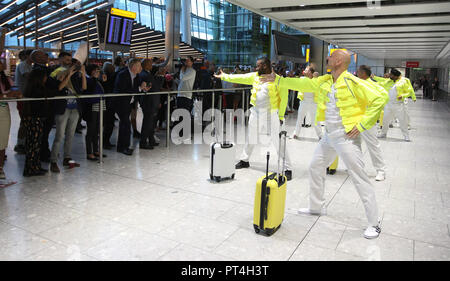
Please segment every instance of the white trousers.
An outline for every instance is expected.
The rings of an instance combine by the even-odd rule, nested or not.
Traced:
[[[279,154],[279,143],[280,123],[278,113],[277,111],[271,113],[264,110],[258,110],[253,107],[250,110],[250,114],[248,124],[248,138],[246,141],[243,152],[240,159],[243,161],[249,162],[249,160],[254,149],[257,144],[262,144],[262,140],[258,137],[262,135],[270,136],[270,141]],[[288,151],[286,146],[286,170],[291,170],[292,168]],[[281,161],[279,165],[282,165]]]
[[[409,137],[408,127],[406,114],[405,113],[405,108],[403,103],[395,103],[393,104],[387,104],[384,109],[384,113],[382,130],[381,131],[382,135],[386,135],[388,131],[389,127],[389,124],[396,118],[398,119],[400,124],[400,128],[402,132],[404,137]]]
[[[321,211],[325,204],[324,191],[325,193],[325,185],[326,169],[334,161],[337,155],[342,160],[347,168],[350,177],[363,203],[368,221],[370,226],[378,226],[378,210],[374,188],[371,183],[364,169],[364,165],[361,148],[361,136],[354,139],[347,139],[344,129],[339,129],[330,133],[326,132],[316,148],[309,169],[310,193],[310,209],[316,211]]]
[[[408,99],[405,99],[403,104],[404,110],[403,108],[405,116],[407,125],[410,126],[410,118],[408,108],[408,101],[409,103]]]
[[[322,133],[321,126],[319,125],[314,125],[315,121],[316,111],[317,106],[314,102],[302,101],[301,100],[298,111],[298,116],[296,124],[296,127],[294,132],[293,135],[300,136],[300,133],[305,116],[309,115],[311,120],[312,125],[315,130],[318,137],[320,138],[322,137]]]
[[[378,172],[385,172],[386,170],[386,165],[382,156],[381,146],[376,136],[376,132],[377,130],[376,126],[374,126],[369,130],[367,130],[361,133],[362,138],[366,144],[368,150],[374,167],[377,171]]]

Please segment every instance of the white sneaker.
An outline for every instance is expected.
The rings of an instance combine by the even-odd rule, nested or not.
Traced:
[[[375,179],[377,181],[384,181],[385,179],[385,172],[380,171],[376,173],[378,174],[377,175]]]
[[[408,137],[410,136],[405,136],[404,138],[405,142],[411,142],[410,138]]]
[[[322,208],[322,210],[320,211],[315,210],[311,210],[308,208],[301,208],[298,210],[298,214],[309,215],[321,216],[326,215],[326,208]]]
[[[365,230],[364,235],[364,237],[367,239],[373,239],[378,237],[381,231],[381,228],[378,226],[370,226]]]

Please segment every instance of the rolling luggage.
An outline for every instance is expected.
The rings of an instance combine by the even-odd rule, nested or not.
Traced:
[[[276,232],[279,229],[284,218],[286,195],[287,178],[284,174],[280,174],[279,170],[280,166],[281,150],[281,139],[284,134],[284,136],[283,171],[285,170],[286,134],[287,135],[286,131],[282,131],[280,134],[280,146],[278,160],[278,169],[277,173],[271,173],[269,176],[269,166],[270,152],[267,153],[267,162],[266,175],[262,177],[257,181],[256,188],[254,206],[254,215],[253,222],[255,233],[262,233],[269,236]]]
[[[215,132],[215,127],[212,133],[216,135],[216,142],[213,142],[210,146],[210,160],[211,158],[210,167],[210,178],[212,181],[219,182],[225,180],[234,179],[235,175],[235,160],[236,148],[234,144],[226,141],[225,134],[224,135],[224,140],[220,143]]]
[[[210,177],[211,180],[218,182],[229,179],[234,179],[235,173],[235,155],[236,149],[233,143],[225,143],[215,142],[211,144],[210,152],[211,151]]]

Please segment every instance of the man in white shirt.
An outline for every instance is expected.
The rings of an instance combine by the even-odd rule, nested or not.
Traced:
[[[192,91],[194,84],[196,76],[196,72],[193,68],[194,59],[192,57],[188,57],[185,62],[181,69],[180,74],[178,85],[178,91]],[[190,113],[192,110],[193,103],[192,98],[192,92],[179,92],[177,96],[177,108],[181,108],[185,109]]]
[[[192,57],[188,57],[185,62],[181,69],[180,74],[178,87],[178,91],[192,91],[193,89],[194,84],[196,75],[196,71],[193,68],[193,62],[194,62]],[[177,103],[179,100],[188,99],[192,104],[192,92],[187,93],[183,92],[179,92],[177,96]],[[183,105],[185,104],[183,103],[190,103],[187,101],[182,101]]]

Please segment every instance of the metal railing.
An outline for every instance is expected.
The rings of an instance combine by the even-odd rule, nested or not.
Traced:
[[[105,98],[109,98],[129,96],[167,95],[167,104],[166,137],[166,147],[169,148],[170,144],[170,134],[171,112],[170,96],[174,94],[185,93],[195,93],[212,94],[212,103],[211,108],[215,108],[215,92],[221,92],[242,91],[242,108],[244,112],[246,112],[245,108],[249,109],[249,99],[245,98],[246,93],[245,89],[250,91],[251,87],[243,87],[241,88],[215,89],[196,90],[188,91],[172,91],[150,92],[128,93],[117,93],[101,94],[70,96],[59,96],[43,98],[24,98],[16,99],[4,98],[0,99],[0,102],[18,102],[41,101],[59,100],[68,99],[100,98],[99,105],[100,103],[99,122],[99,150],[100,148],[99,163],[103,163],[103,111]],[[214,123],[214,109],[212,112],[212,120]],[[245,122],[244,118],[243,122]]]

